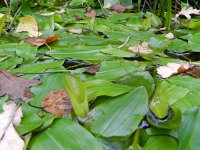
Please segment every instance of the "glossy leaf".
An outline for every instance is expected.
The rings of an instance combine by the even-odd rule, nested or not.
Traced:
[[[144,116],[147,108],[148,100],[148,95],[145,88],[144,87],[140,87],[130,91],[130,92],[120,96],[112,98],[108,98],[102,103],[96,107],[94,108],[93,112],[94,116],[94,120],[91,125],[92,132],[106,137],[119,136],[125,136],[129,135],[134,132],[137,128],[140,122]]]
[[[89,109],[88,106],[88,102],[86,92],[86,88],[82,80],[69,74],[65,74],[64,81],[65,87],[70,97],[70,100],[73,107],[73,109],[77,116],[81,117],[82,118],[86,117]]]
[[[143,149],[146,150],[162,150],[160,149],[165,150],[177,150],[178,144],[176,140],[176,139],[173,138],[169,136],[154,136],[150,138],[144,146]]]
[[[200,112],[199,105],[198,107],[194,107],[190,109],[183,114],[183,120],[181,125],[178,129],[178,131],[179,145],[178,150],[187,149],[192,149],[197,150],[199,145],[200,126]]]
[[[120,95],[129,91],[133,88],[130,87],[125,85],[116,84],[109,81],[104,80],[100,80],[100,79],[98,80],[93,80],[85,82],[86,89],[87,93],[88,101],[90,101],[99,96],[112,96],[112,97]]]
[[[46,130],[40,133],[33,137],[33,139],[30,145],[30,150],[45,150],[43,149],[53,150],[57,149],[62,150],[67,150],[65,149],[72,150],[79,150],[85,148],[83,149],[92,150],[104,150],[101,146],[91,134],[86,130],[78,124],[68,119],[62,118],[63,119],[58,119],[54,121],[52,125]]]

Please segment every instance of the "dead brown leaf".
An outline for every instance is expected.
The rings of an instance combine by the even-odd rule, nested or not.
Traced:
[[[0,96],[7,95],[8,95],[10,99],[14,100],[19,99],[26,100],[32,98],[32,94],[29,89],[29,87],[39,84],[41,82],[38,80],[25,79],[23,78],[17,77],[14,75],[6,71],[2,70],[0,70]]]
[[[93,75],[97,73],[95,72],[98,72],[100,65],[98,64],[94,64],[88,68],[84,71],[84,73],[91,74]]]
[[[179,73],[184,73],[190,68],[193,66],[190,62],[188,62],[190,63],[186,62],[182,64],[173,63],[169,63],[165,66],[161,66],[157,68],[157,73],[163,77],[161,78],[168,78],[174,75],[181,74]]]
[[[115,11],[119,13],[121,13],[125,11],[127,9],[123,6],[118,4],[114,5],[111,7],[111,10]]]
[[[51,43],[57,40],[59,36],[59,34],[54,34],[54,35],[47,38],[48,39],[44,38],[31,38],[26,41],[33,46],[42,46],[42,45]]]
[[[44,98],[41,104],[41,105],[45,111],[54,115],[61,117],[66,115],[70,113],[71,113],[72,109],[72,104],[71,106],[70,98],[68,94],[65,90],[61,89],[59,90],[57,90],[50,93]]]
[[[91,18],[89,19],[94,18],[96,17],[96,13],[95,10],[94,10],[90,8],[87,9],[85,14],[86,18]]]
[[[188,74],[194,77],[199,78],[200,78],[200,67],[194,67],[196,66],[190,68],[185,72]]]
[[[144,42],[138,45],[132,46],[131,46],[127,49],[130,51],[136,53],[147,54],[152,53],[152,49],[150,49],[148,43],[146,42]]]

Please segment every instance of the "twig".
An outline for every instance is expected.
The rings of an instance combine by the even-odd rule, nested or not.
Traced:
[[[48,50],[52,50],[50,46],[45,42],[45,45],[50,49]]]
[[[7,8],[8,7],[9,7],[7,0],[4,0],[4,2]]]
[[[128,36],[128,37],[124,43],[122,45],[118,46],[118,49],[122,48],[123,46],[127,44],[131,37],[132,36]]]

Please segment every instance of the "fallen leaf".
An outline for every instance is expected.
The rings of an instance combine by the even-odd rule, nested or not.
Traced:
[[[87,9],[85,14],[86,18],[91,18],[89,19],[94,18],[96,17],[96,13],[95,10],[94,10],[90,8]]]
[[[129,47],[128,50],[135,53],[147,54],[152,53],[152,49],[150,49],[147,42],[143,42],[143,43],[138,45],[132,46]]]
[[[31,38],[26,41],[33,46],[41,46],[45,44],[47,44],[53,42],[57,40],[59,36],[59,34],[54,34],[54,35],[47,38],[48,39],[44,38]]]
[[[192,67],[191,63],[186,62],[186,63],[181,64],[173,63],[168,63],[167,66],[161,66],[157,68],[157,73],[163,77],[161,78],[167,78],[177,74],[186,72],[188,69]]]
[[[189,7],[191,8],[185,9],[186,8],[181,9],[181,11],[175,15],[174,20],[178,20],[176,19],[180,16],[185,16],[189,21],[191,19],[191,15],[200,15],[200,10],[194,9],[193,7]]]
[[[21,117],[23,117],[22,111],[20,106],[14,103],[10,103],[8,104],[4,104],[3,107],[4,112],[0,114],[0,149],[3,150],[23,150],[24,146],[25,146],[24,141],[23,141],[15,130],[14,125],[16,126],[20,124],[21,122]]]
[[[42,13],[39,15],[46,16],[51,16],[57,13],[58,14],[66,12],[65,11],[64,7],[63,9],[62,7],[61,10],[53,12],[43,13]]]
[[[119,13],[121,13],[125,11],[127,9],[123,6],[118,4],[114,5],[111,7],[111,10],[115,11]]]
[[[67,32],[69,32],[73,34],[81,34],[82,33],[82,29],[80,28],[71,28],[67,30],[69,31]]]
[[[173,33],[169,32],[171,33],[166,34],[165,37],[169,39],[173,39],[174,37]]]
[[[65,90],[61,89],[59,90],[57,90],[50,93],[44,98],[41,104],[41,105],[45,111],[54,115],[62,117],[62,116],[66,116],[67,114],[71,113],[72,109],[72,104],[71,106],[70,98],[68,94]]]
[[[98,64],[94,64],[88,68],[83,72],[85,73],[90,74],[94,74],[92,75],[96,74],[96,73],[99,69],[100,65]]]
[[[3,70],[0,70],[0,96],[7,95],[8,95],[10,99],[14,100],[19,99],[26,100],[32,98],[32,94],[29,89],[29,87],[39,84],[41,82],[38,80],[25,79],[23,78],[17,77],[14,75],[10,73]]]
[[[189,68],[186,72],[187,74],[197,78],[200,78],[200,67],[192,66],[194,67]]]
[[[42,35],[42,33],[38,31],[38,26],[36,20],[35,21],[34,17],[30,16],[26,16],[21,18],[16,30],[17,33],[25,31],[28,32],[30,37],[37,37]]]

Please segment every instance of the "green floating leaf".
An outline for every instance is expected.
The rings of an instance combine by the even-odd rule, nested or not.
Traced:
[[[63,47],[53,47],[52,50],[47,52],[46,54],[58,59],[75,58],[73,59],[85,60],[94,62],[98,62],[103,60],[107,58],[105,54],[101,53],[100,50],[108,49],[113,49],[113,48],[109,46],[110,47],[94,46],[78,46],[69,48]]]
[[[159,50],[163,50],[167,49],[170,44],[170,41],[166,39],[159,37],[154,37],[150,38],[150,39],[148,43],[149,44],[151,48]]]
[[[24,58],[28,59],[32,59],[35,58],[36,53],[37,51],[37,47],[32,46],[29,44],[22,42],[20,42],[18,46],[17,44],[16,50],[16,54],[21,57]]]
[[[119,61],[115,60],[117,61],[105,61],[101,63],[100,68],[98,72],[96,72],[95,78],[101,79],[112,80],[113,80],[128,74],[132,74],[133,72],[142,71],[145,69],[145,65],[143,64],[141,64],[136,61],[132,62],[128,61]]]
[[[119,136],[125,136],[129,135],[135,131],[145,114],[148,104],[148,95],[146,90],[144,87],[140,87],[133,90],[126,94],[117,97],[111,98],[107,98],[107,100],[96,107],[95,107],[93,111],[94,117],[91,126],[92,132],[106,137]]]
[[[106,96],[112,96],[112,97],[120,95],[129,91],[133,88],[132,87],[125,85],[116,84],[106,80],[102,80],[98,79],[100,80],[93,80],[85,82],[86,89],[87,93],[88,101],[90,101],[94,99],[99,96],[105,95]]]
[[[104,150],[101,146],[91,134],[86,130],[78,124],[68,119],[62,118],[54,121],[52,125],[46,130],[40,133],[33,137],[30,144],[30,150],[46,150],[44,149],[53,150],[82,150],[80,149],[89,150]]]
[[[168,101],[168,97],[166,97],[165,91],[162,91],[162,88],[163,84],[158,84],[154,93],[153,97],[149,106],[149,107],[151,110],[155,115],[157,117],[160,119],[164,118],[168,115],[169,107]]]
[[[197,92],[198,94],[200,87],[200,80],[198,78],[194,78],[189,76],[178,76],[174,77],[167,79],[169,82],[178,86],[180,86],[188,89],[192,91],[193,92]]]
[[[200,104],[200,93],[197,93],[189,92],[187,95],[177,100],[173,105],[174,106],[179,108],[182,112],[182,113],[195,106],[199,106]]]
[[[28,75],[26,75],[22,77],[29,78],[30,78],[34,76],[39,73],[42,73],[48,69],[58,68],[59,67],[63,64],[64,60],[60,60],[60,61],[47,62],[35,64],[29,64],[24,66],[20,68],[12,69],[11,72],[14,73],[27,73],[27,74]],[[32,73],[30,74],[28,74],[28,73]],[[35,74],[33,74],[34,72]]]
[[[200,112],[199,105],[198,107],[194,107],[190,109],[183,114],[182,124],[181,125],[178,129],[178,133],[179,145],[178,150],[183,150],[183,149],[187,150],[191,149],[192,150],[198,150],[199,148],[199,144],[200,126]]]
[[[12,56],[14,57],[9,57],[0,63],[0,69],[6,70],[9,69],[15,68],[17,65],[22,63],[23,59],[16,56]]]
[[[150,137],[150,138],[146,143],[142,149],[143,150],[177,150],[178,144],[175,138],[168,136],[152,136],[154,137]]]
[[[43,122],[39,116],[33,112],[28,111],[24,111],[24,113],[22,121],[19,126],[16,126],[16,128],[17,132],[21,135],[23,135],[30,132],[39,127],[43,124]]]
[[[149,72],[143,71],[145,72],[137,72],[123,76],[116,80],[116,82],[122,84],[130,86],[135,88],[140,86],[144,86],[146,88],[150,98],[153,93],[155,88],[154,78],[153,80],[153,78]]]
[[[69,74],[65,74],[64,83],[65,83],[65,87],[70,97],[70,100],[72,104],[74,112],[76,113],[76,115],[82,118],[86,117],[89,109],[88,104],[88,102],[86,92],[86,88],[82,80]]]

